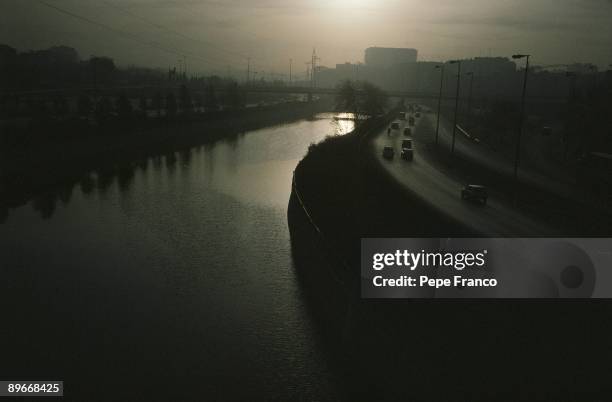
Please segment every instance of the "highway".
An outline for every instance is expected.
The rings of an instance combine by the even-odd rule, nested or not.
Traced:
[[[421,198],[446,215],[450,216],[479,233],[489,236],[533,236],[554,235],[555,231],[543,222],[539,222],[515,210],[509,201],[497,196],[495,191],[490,191],[488,202],[485,206],[461,199],[461,190],[466,183],[477,184],[466,177],[462,178],[460,172],[454,171],[452,173],[444,170],[427,157],[427,152],[420,152],[418,148],[431,147],[431,138],[424,138],[421,119],[435,119],[435,114],[422,114],[413,128],[413,137],[415,152],[413,161],[405,161],[400,156],[402,139],[409,138],[403,135],[403,130],[407,125],[408,121],[400,121],[400,130],[392,130],[389,136],[386,128],[376,135],[372,142],[372,152],[376,153],[377,159],[387,172],[408,192]],[[460,141],[457,135],[456,151],[472,153],[466,139]],[[384,146],[392,146],[396,152],[392,161],[381,157]],[[450,133],[441,127],[440,134],[441,144],[447,144],[450,140]],[[475,148],[480,145],[472,144]],[[497,166],[502,169],[506,167]]]
[[[514,175],[514,168],[513,161],[504,156],[489,149],[483,144],[476,144],[473,139],[469,138],[467,133],[460,128],[457,131],[455,145],[455,153],[463,158],[474,161],[490,170],[494,171],[511,179]],[[565,181],[561,182],[558,177],[554,179],[539,172],[531,168],[527,162],[529,147],[522,147],[522,156],[518,171],[518,177],[521,182],[532,186],[541,188],[553,194],[564,197],[568,197],[571,195],[569,191],[571,180],[565,176]],[[439,133],[439,143],[442,148],[450,149],[452,140],[452,123],[448,123],[443,117],[441,119]],[[428,124],[435,128],[437,114],[432,113],[422,115],[422,120],[428,120]],[[428,139],[433,141],[433,133],[426,133],[432,136]],[[533,140],[529,138],[524,138],[524,142]],[[531,149],[531,153],[535,153],[535,149]],[[531,158],[537,158],[534,154]],[[421,135],[420,139],[425,140]],[[537,161],[543,164],[544,161]],[[422,134],[424,130],[420,130]]]

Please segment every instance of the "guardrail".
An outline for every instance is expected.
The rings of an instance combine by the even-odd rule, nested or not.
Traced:
[[[346,272],[350,272],[349,264],[346,261],[332,246],[313,218],[311,213],[304,200],[299,189],[298,182],[296,175],[296,171],[294,170],[292,178],[292,191],[302,211],[310,224],[315,231],[320,242],[325,249],[327,254],[331,256],[335,260],[340,262]],[[382,126],[386,124],[391,120],[394,119],[397,113],[397,108],[395,108],[381,119],[379,123],[367,128],[367,133],[358,133],[362,135],[359,139],[359,149],[361,145],[365,139],[366,140],[369,134],[376,131]],[[345,281],[341,278],[332,269],[332,275],[335,281],[339,283],[348,294],[349,290]],[[355,131],[360,129],[355,129],[354,131],[345,135],[352,135],[356,134]]]
[[[292,191],[302,211],[306,217],[310,225],[314,229],[319,240],[325,249],[327,254],[332,256],[336,260],[340,262],[344,269],[348,272],[349,270],[349,265],[330,245],[324,234],[320,229],[312,217],[312,215],[304,202],[297,185],[296,174],[294,170],[292,180]],[[343,290],[348,294],[348,288],[344,280],[338,276],[336,272],[332,268],[331,273],[333,278],[338,284],[342,286]]]

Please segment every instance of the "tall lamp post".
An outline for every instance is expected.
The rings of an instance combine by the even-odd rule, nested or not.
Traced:
[[[595,92],[597,88],[598,83],[597,74],[598,76],[598,71],[596,66],[595,65],[591,65],[590,64],[589,69],[593,75],[593,92]]]
[[[443,86],[444,72],[445,66],[443,63],[442,65],[438,65],[434,68],[439,69],[440,69],[440,81],[439,96],[438,100],[437,117],[437,119],[435,141],[436,146],[438,145],[439,139],[440,114],[441,112],[441,101]]]
[[[474,73],[473,72],[469,72],[465,74],[470,77],[470,83],[468,99],[467,110],[467,120],[466,125],[468,129],[471,128],[471,109],[473,90]]]
[[[573,105],[576,95],[576,84],[577,74],[573,72],[566,72],[566,77],[570,80],[569,84],[568,103],[568,109],[573,109]],[[566,114],[566,124],[563,136],[564,148],[563,161],[566,162],[569,148],[569,136],[568,130],[569,126],[568,121],[573,110],[572,111],[568,110]]]
[[[457,126],[458,113],[459,99],[460,88],[461,70],[461,60],[454,60],[449,62],[451,64],[457,64],[458,66],[457,75],[457,79],[455,105],[454,121],[453,126],[453,130],[451,150],[451,154],[454,154]]]
[[[524,76],[522,93],[521,100],[521,105],[519,121],[519,128],[518,135],[516,143],[515,160],[514,165],[514,178],[515,182],[518,182],[518,169],[520,153],[521,139],[523,131],[524,112],[527,83],[529,67],[529,63],[530,55],[520,54],[516,54],[511,57],[514,59],[519,59],[526,58],[526,63]]]

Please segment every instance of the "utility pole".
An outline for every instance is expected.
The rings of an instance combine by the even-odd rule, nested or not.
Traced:
[[[311,81],[312,83],[311,71],[310,69],[312,62],[305,62],[306,66],[307,66],[306,73],[306,81]]]
[[[474,73],[472,72],[468,72],[467,74],[470,78],[470,83],[468,99],[467,110],[467,118],[466,125],[469,130],[471,127],[471,109],[473,90]]]
[[[92,65],[93,73],[93,80],[94,92],[94,96],[98,95],[97,94],[98,85],[97,84],[97,60],[93,54],[90,58],[90,64]]]
[[[451,154],[454,154],[457,126],[458,112],[459,100],[460,90],[461,68],[461,60],[455,60],[450,62],[450,64],[458,64],[457,79],[456,91],[455,108],[453,130],[451,150]]]
[[[519,54],[511,56],[514,59],[519,59],[526,58],[526,63],[523,84],[519,122],[519,130],[516,143],[515,159],[514,168],[514,176],[515,184],[518,185],[518,170],[520,154],[521,139],[523,132],[524,112],[525,106],[525,102],[527,83],[529,68],[529,63],[530,55],[524,55]]]
[[[316,55],[315,50],[313,47],[313,52],[311,56],[311,87],[314,88],[315,84],[315,80],[316,60]]]
[[[435,141],[436,146],[438,145],[439,141],[439,132],[440,120],[441,106],[441,102],[443,86],[444,73],[445,65],[443,64],[441,65],[436,66],[436,69],[440,69],[440,81],[439,96],[438,100],[437,117],[437,119]]]
[[[566,74],[570,81],[569,84],[568,105],[568,109],[572,109],[571,113],[569,110],[565,117],[566,121],[563,137],[564,147],[563,161],[566,162],[569,148],[569,139],[568,130],[570,127],[569,120],[572,113],[575,108],[574,102],[576,97],[576,85],[577,73],[567,71]]]
[[[315,88],[316,86],[316,67],[317,61],[320,61],[320,59],[316,54],[316,50],[314,47],[313,50],[311,61],[311,87]]]
[[[247,58],[247,71],[246,80],[246,84],[249,85],[250,79],[250,58],[251,57]]]

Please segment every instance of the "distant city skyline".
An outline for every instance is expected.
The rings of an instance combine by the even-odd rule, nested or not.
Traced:
[[[533,54],[532,63],[542,65],[553,64],[592,63],[605,71],[612,61],[612,0],[506,0],[502,1],[466,0],[459,5],[451,0],[428,2],[420,0],[355,1],[257,0],[200,1],[190,0],[106,0],[94,2],[41,0],[33,1],[5,0],[0,5],[0,41],[23,51],[62,45],[74,47],[85,60],[92,55],[112,57],[118,65],[139,65],[164,69],[185,63],[191,73],[218,73],[240,75],[246,70],[248,58],[253,71],[288,73],[289,59],[293,59],[293,72],[297,76],[305,71],[314,47],[321,59],[317,64],[330,67],[346,62],[364,62],[364,49],[375,46],[418,49],[420,61],[436,61],[483,56],[508,56],[517,52]]]

